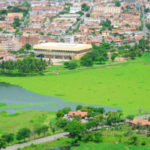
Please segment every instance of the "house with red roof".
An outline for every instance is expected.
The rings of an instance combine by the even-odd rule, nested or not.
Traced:
[[[148,126],[150,126],[150,121],[146,120],[140,120],[134,119],[129,122],[133,125],[135,125]]]
[[[0,62],[4,61],[15,60],[16,60],[16,57],[13,55],[3,50],[0,50]]]
[[[72,117],[76,116],[80,116],[80,117],[85,119],[87,116],[88,112],[84,112],[80,110],[76,110],[78,111],[70,111],[68,114],[68,116],[72,118]]]

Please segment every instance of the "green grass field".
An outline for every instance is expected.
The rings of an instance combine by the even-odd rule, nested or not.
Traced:
[[[12,77],[0,76],[0,82],[5,82],[17,85],[40,94],[58,97],[63,98],[71,102],[79,102],[85,104],[93,104],[107,106],[118,107],[122,107],[125,114],[138,114],[139,108],[145,111],[149,111],[150,109],[150,55],[139,58],[135,59],[137,60],[132,60],[124,64],[120,65],[114,65],[114,67],[100,67],[96,69],[94,68],[78,70],[63,72],[58,75],[54,74],[51,74],[43,76],[21,77]]]
[[[55,120],[55,112],[41,112],[33,111],[30,111],[26,112],[19,112],[15,114],[9,114],[5,112],[1,112],[0,115],[0,134],[9,133],[16,133],[19,129],[24,128],[30,128],[32,130],[37,127],[43,125],[49,125],[49,122]]]
[[[26,147],[20,150],[50,150],[56,148],[69,146],[71,141],[71,139],[67,138],[60,138],[62,139],[58,139],[52,142],[49,142],[42,144],[37,145],[33,145]]]
[[[74,147],[70,149],[73,150],[150,150],[150,147],[148,146],[135,146],[119,144],[102,144],[90,143],[84,144],[86,143],[82,143],[79,147]],[[49,149],[64,147],[69,146],[69,142],[72,141],[66,138],[61,138],[61,139],[51,142],[50,142],[43,144],[36,145],[32,145],[28,147],[26,147],[20,150],[51,150]]]
[[[148,146],[131,146],[127,145],[115,144],[101,144],[90,143],[86,144],[82,144],[78,147],[75,147],[70,150],[150,150],[150,147]]]

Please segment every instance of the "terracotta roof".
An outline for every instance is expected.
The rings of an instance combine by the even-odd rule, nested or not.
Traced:
[[[73,111],[71,111],[67,114],[70,116],[81,116],[83,118],[87,116],[88,112],[83,112],[79,110],[75,112]]]
[[[150,121],[146,120],[139,120],[135,119],[129,122],[132,124],[137,125],[138,125],[138,124],[142,126],[149,126],[150,125]]]
[[[8,54],[10,53],[6,53],[2,55],[0,55],[0,58],[2,58],[10,55]]]

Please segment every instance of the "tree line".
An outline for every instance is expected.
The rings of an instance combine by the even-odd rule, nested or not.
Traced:
[[[0,64],[0,72],[3,73],[36,73],[41,72],[46,69],[47,65],[46,61],[42,60],[43,59],[38,59],[30,57],[27,57],[22,60],[12,61],[11,60],[7,61],[2,61]]]
[[[48,134],[49,129],[51,130],[53,134],[56,132],[56,126],[54,126],[52,122],[50,122],[48,127],[48,125],[43,125],[36,128],[32,130],[28,128],[23,128],[19,129],[17,133],[16,134],[12,133],[3,134],[0,138],[0,149],[3,148],[4,148],[8,145],[14,144],[15,143],[19,143],[27,141],[25,140],[30,140],[31,137],[38,138],[45,136],[46,136],[47,132]]]
[[[79,63],[75,62],[76,61],[65,62],[64,64],[65,68],[72,69],[76,69],[78,67],[83,66],[90,67],[94,65],[95,64],[103,64],[108,61],[109,57],[112,61],[116,60],[114,59],[119,56],[128,59],[135,59],[136,57],[140,57],[145,51],[146,50],[150,50],[150,46],[148,46],[148,40],[147,40],[143,38],[139,42],[134,45],[130,45],[116,46],[112,45],[114,44],[106,43],[104,40],[102,44],[98,46],[93,44],[92,50],[82,57]],[[112,53],[110,54],[112,55],[108,57],[108,52]]]

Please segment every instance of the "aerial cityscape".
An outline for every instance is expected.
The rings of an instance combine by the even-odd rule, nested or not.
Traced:
[[[150,150],[150,0],[0,0],[0,150]]]

